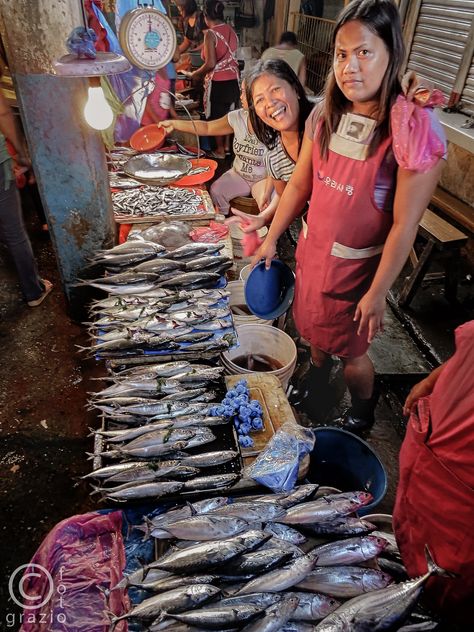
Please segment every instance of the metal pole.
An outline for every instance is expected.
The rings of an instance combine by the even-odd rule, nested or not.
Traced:
[[[82,272],[89,256],[98,249],[113,242],[115,230],[104,149],[100,134],[89,128],[82,115],[87,95],[88,80],[52,76],[51,61],[67,52],[64,43],[72,28],[82,24],[80,1],[74,0],[0,0],[0,28],[14,82],[24,128],[30,151],[34,170],[47,219],[63,286],[72,316],[81,315],[84,299],[84,290],[73,285]]]

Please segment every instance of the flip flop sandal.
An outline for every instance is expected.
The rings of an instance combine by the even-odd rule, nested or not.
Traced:
[[[36,299],[31,301],[28,301],[27,303],[29,307],[35,307],[40,305],[45,299],[52,290],[53,289],[53,285],[48,281],[43,279],[40,280],[43,284],[45,289],[44,290],[40,296]]]

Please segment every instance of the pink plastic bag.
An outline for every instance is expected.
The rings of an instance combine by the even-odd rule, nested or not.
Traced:
[[[402,168],[422,173],[428,172],[446,152],[446,146],[443,138],[439,136],[433,128],[430,108],[442,104],[444,98],[441,92],[434,89],[429,98],[423,107],[412,101],[408,101],[405,96],[399,94],[391,111],[391,123],[393,139],[393,151],[398,164]]]
[[[228,227],[220,223],[211,220],[208,226],[198,227],[190,232],[189,235],[192,240],[197,242],[216,243],[226,237],[229,231]]]
[[[112,590],[108,604],[98,585],[108,589],[120,581],[126,560],[122,532],[122,511],[117,511],[107,514],[91,513],[72,517],[61,522],[48,534],[33,558],[23,577],[22,589],[28,597],[28,604],[40,604],[34,609],[24,609],[20,632],[69,632],[83,630],[89,632],[109,632],[110,620],[105,611],[121,614],[130,609],[130,603],[123,590]],[[116,632],[125,632],[128,628],[127,621],[121,621],[116,628]]]
[[[241,241],[243,247],[243,251],[244,257],[248,257],[252,256],[257,250],[264,241],[258,236],[257,231],[252,231],[248,233],[245,233]]]
[[[148,97],[145,109],[141,121],[142,126],[148,125],[157,122],[157,120],[164,120],[170,118],[171,97],[169,93],[170,87],[170,81],[166,74],[165,68],[157,72],[155,76],[155,87]]]

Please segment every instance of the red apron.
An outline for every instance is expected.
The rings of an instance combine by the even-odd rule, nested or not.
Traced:
[[[301,232],[296,253],[296,282],[293,314],[299,334],[325,352],[341,357],[350,358],[361,356],[368,350],[367,332],[357,335],[358,324],[353,321],[356,305],[369,288],[378,266],[383,245],[393,223],[392,213],[379,211],[373,197],[376,178],[381,163],[391,142],[391,137],[382,143],[374,155],[364,160],[358,160],[340,155],[330,150],[328,161],[323,161],[320,156],[317,138],[313,142],[313,189],[308,214],[308,227],[306,236]]]
[[[443,460],[432,451],[429,441],[432,431],[429,398],[421,398],[410,418],[405,439],[400,452],[400,477],[393,517],[394,530],[403,560],[410,576],[414,577],[424,574],[427,568],[423,546],[428,545],[436,563],[447,570],[457,573],[459,577],[454,579],[431,577],[425,588],[426,601],[431,608],[455,622],[468,624],[474,622],[474,489],[457,477]],[[474,433],[474,425],[471,418],[470,436]],[[470,369],[472,375],[472,363]]]

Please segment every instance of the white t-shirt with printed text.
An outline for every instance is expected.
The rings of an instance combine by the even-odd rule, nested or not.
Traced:
[[[242,109],[238,109],[229,112],[227,116],[229,124],[234,130],[233,152],[235,156],[233,164],[233,169],[244,179],[253,183],[266,178],[267,172],[265,165],[265,155],[267,150],[264,144],[260,142],[256,136],[248,131],[248,112]]]

